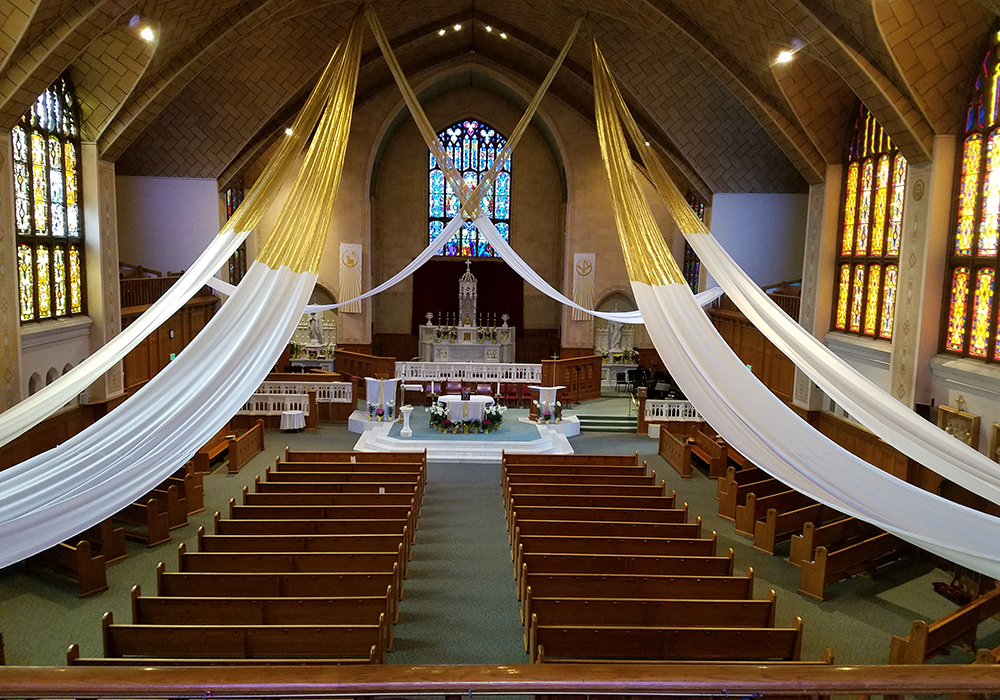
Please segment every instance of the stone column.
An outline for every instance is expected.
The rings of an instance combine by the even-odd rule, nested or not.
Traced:
[[[13,196],[14,183],[11,135],[9,130],[0,130],[0,413],[20,401],[20,326],[18,274]]]
[[[901,243],[890,369],[891,373],[890,390],[893,396],[912,409],[915,403],[928,403],[931,395],[930,361],[938,349],[947,242],[950,224],[956,141],[955,136],[937,136],[934,140],[934,157],[933,162],[909,165],[903,211],[904,220],[903,235]]]
[[[843,169],[841,165],[830,165],[827,169],[826,183],[810,186],[802,277],[799,322],[802,327],[821,340],[829,331],[835,281],[834,263],[839,235],[839,202],[841,194]],[[792,403],[807,410],[821,410],[824,393],[800,369],[796,368]]]
[[[88,315],[93,322],[90,331],[90,352],[94,352],[106,344],[121,331],[121,318],[115,178],[114,163],[98,160],[96,144],[83,143],[81,167],[85,240]],[[123,362],[118,362],[88,388],[90,400],[104,400],[120,395],[124,390]]]

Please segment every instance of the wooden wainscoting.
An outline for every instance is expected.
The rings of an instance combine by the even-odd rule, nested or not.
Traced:
[[[723,307],[710,310],[709,316],[719,333],[726,341],[744,364],[749,365],[753,374],[765,384],[774,394],[787,403],[791,403],[794,383],[794,364],[769,341],[740,312]]]
[[[376,333],[373,339],[372,350],[373,355],[393,358],[397,361],[409,361],[419,355],[419,342],[417,336],[409,334]]]
[[[583,401],[600,398],[601,394],[602,372],[602,358],[598,355],[593,355],[589,357],[580,357],[556,360],[542,360],[542,386],[567,386],[569,402]]]
[[[517,329],[515,358],[517,363],[537,363],[543,360],[548,360],[554,355],[558,355],[560,351],[560,334],[559,329]]]
[[[137,345],[124,359],[125,386],[127,390],[134,390],[148,381],[169,363],[171,353],[177,354],[181,352],[212,318],[217,300],[215,297],[199,297],[192,300]],[[123,327],[130,320],[123,315]],[[169,337],[172,329],[174,338]]]

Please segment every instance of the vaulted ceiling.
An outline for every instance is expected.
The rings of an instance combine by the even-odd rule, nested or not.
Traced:
[[[993,38],[1000,2],[994,0],[500,0],[372,0],[409,77],[464,62],[539,82],[579,16],[588,20],[550,92],[592,121],[589,38],[598,39],[645,131],[692,190],[707,199],[715,192],[799,192],[825,178],[826,165],[842,161],[849,120],[860,97],[913,163],[930,159],[935,135],[957,134],[977,62]],[[118,174],[232,178],[264,151],[303,99],[360,4],[355,0],[0,0],[0,128],[10,128],[52,80],[67,70],[78,90],[85,140],[96,142],[101,157],[115,162]],[[366,100],[394,86],[370,32],[365,40],[357,99]],[[774,61],[781,49],[795,51],[794,60],[780,65]],[[138,36],[143,25],[155,30],[152,43]]]

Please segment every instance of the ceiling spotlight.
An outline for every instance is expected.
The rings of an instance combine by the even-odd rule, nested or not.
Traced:
[[[152,42],[155,36],[153,30],[149,26],[145,26],[140,30],[140,34],[141,38],[148,42]]]
[[[509,37],[508,36],[505,32],[500,32],[500,37],[505,40]]]
[[[293,133],[293,129],[290,127],[286,127],[285,130],[285,134],[291,136]]]
[[[457,23],[453,27],[455,31],[459,31],[462,29],[462,25]]]
[[[440,36],[444,36],[446,32],[446,30],[445,29],[441,29],[438,31],[438,35]]]
[[[488,32],[492,32],[493,30],[492,26],[490,25],[486,25],[485,27],[485,31]]]
[[[776,59],[777,63],[787,63],[791,61],[793,56],[793,52],[786,50],[782,50]]]

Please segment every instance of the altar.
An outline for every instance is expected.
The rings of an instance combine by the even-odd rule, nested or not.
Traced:
[[[419,355],[422,362],[452,362],[511,363],[515,361],[515,328],[508,325],[509,316],[503,313],[498,320],[495,314],[477,314],[478,284],[470,269],[471,262],[466,261],[467,269],[459,280],[459,312],[438,313],[438,324],[432,323],[434,315],[431,311],[426,313],[427,324],[419,326]]]
[[[448,410],[448,419],[453,423],[468,421],[477,421],[482,422],[486,408],[495,404],[493,397],[481,395],[472,395],[465,399],[460,395],[446,395],[438,398],[438,402],[446,405]]]

